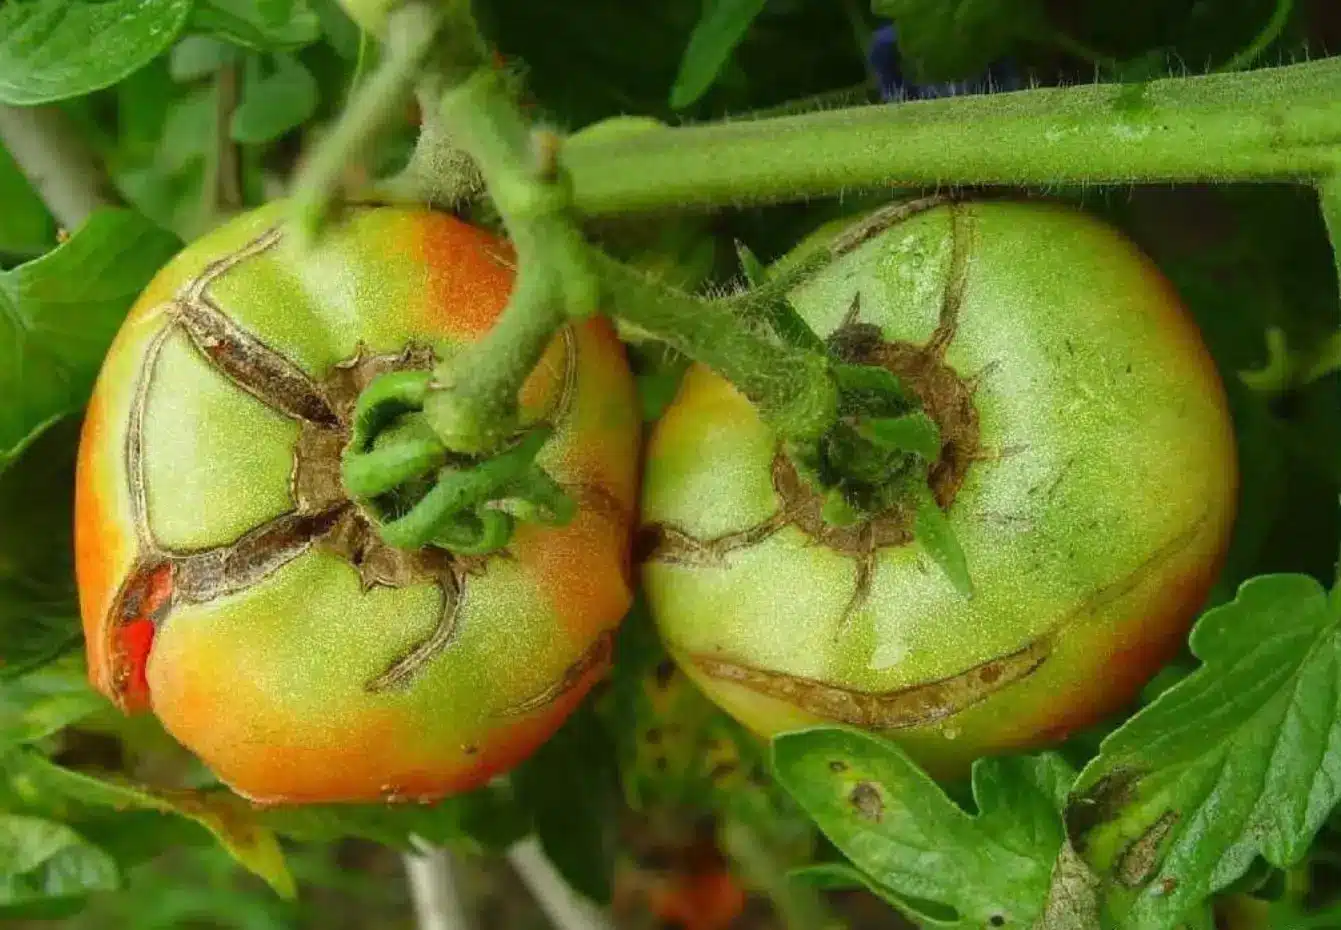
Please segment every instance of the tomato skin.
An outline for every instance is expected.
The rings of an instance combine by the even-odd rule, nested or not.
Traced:
[[[506,552],[484,559],[393,563],[413,573],[397,577],[387,552],[347,542],[360,513],[341,498],[306,504],[298,459],[306,455],[326,469],[334,465],[348,423],[317,422],[278,408],[318,402],[286,399],[289,386],[254,374],[256,354],[192,335],[193,320],[224,318],[276,354],[335,409],[352,402],[358,388],[337,390],[343,371],[364,372],[359,359],[396,358],[407,349],[443,357],[487,331],[508,301],[514,273],[508,244],[442,213],[391,208],[352,210],[310,254],[292,251],[277,230],[283,207],[275,204],[239,218],[188,247],[155,278],[132,310],[105,361],[84,425],[76,488],[76,562],[91,681],[125,711],[152,710],[166,728],[237,792],[263,803],[429,799],[473,788],[522,761],[559,726],[608,666],[610,636],[632,600],[628,548],[636,499],[639,416],[622,349],[605,320],[586,321],[556,339],[520,394],[524,418],[554,417],[557,429],[538,461],[579,500],[579,515],[563,528],[521,524]],[[408,673],[383,680],[389,669],[443,628],[451,633]],[[260,544],[279,554],[269,564],[237,541],[267,528],[280,530]],[[296,450],[312,436],[325,437],[310,453]],[[256,383],[244,391],[228,364]],[[293,517],[297,542],[280,545]]]
[[[644,475],[641,518],[649,537],[679,541],[656,548],[641,572],[652,612],[676,660],[713,699],[761,736],[833,720],[888,732],[935,774],[955,778],[978,756],[1048,744],[1124,705],[1157,668],[1177,652],[1220,569],[1238,498],[1236,458],[1226,399],[1212,360],[1173,290],[1150,261],[1119,233],[1073,210],[1046,205],[994,202],[947,205],[914,216],[847,254],[790,296],[795,307],[820,336],[830,338],[857,306],[856,320],[878,326],[881,339],[937,356],[958,377],[977,417],[971,458],[946,513],[967,556],[976,594],[966,601],[916,544],[880,546],[868,556],[822,544],[788,516],[773,470],[777,441],[749,403],[728,384],[703,368],[692,369],[649,442]]]

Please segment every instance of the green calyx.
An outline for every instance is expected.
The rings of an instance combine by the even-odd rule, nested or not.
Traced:
[[[839,392],[838,418],[811,448],[790,450],[793,461],[823,497],[822,517],[833,527],[849,527],[884,518],[895,511],[910,516],[913,537],[943,570],[961,594],[969,598],[973,591],[966,560],[946,515],[941,510],[931,483],[931,469],[941,455],[942,439],[939,426],[897,376],[882,367],[835,361],[830,370]]]
[[[364,390],[357,402],[351,439],[342,456],[341,473],[346,492],[370,514],[386,544],[408,550],[432,545],[463,555],[481,555],[500,550],[510,542],[518,520],[560,525],[571,519],[576,508],[571,498],[534,460],[553,431],[545,424],[521,432],[497,454],[484,458],[450,453],[424,418],[423,405],[429,395],[432,372],[404,371],[381,375]]]

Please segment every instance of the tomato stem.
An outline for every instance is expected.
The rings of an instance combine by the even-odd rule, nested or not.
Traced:
[[[1275,68],[1124,84],[1106,84],[963,96],[663,129],[620,137],[576,138],[564,152],[564,164],[573,179],[573,206],[587,216],[673,208],[734,205],[838,195],[860,189],[927,188],[961,185],[1038,186],[1216,181],[1313,180],[1341,169],[1341,58]]]

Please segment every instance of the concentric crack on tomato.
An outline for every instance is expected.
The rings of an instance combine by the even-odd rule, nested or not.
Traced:
[[[347,498],[339,469],[358,396],[379,374],[428,369],[502,310],[513,278],[499,260],[504,244],[447,216],[408,210],[356,210],[313,255],[292,253],[268,220],[273,210],[243,217],[186,251],[146,291],[108,358],[90,409],[81,453],[77,534],[82,601],[93,681],[126,711],[151,707],[167,727],[238,791],[268,801],[412,799],[463,791],[525,757],[561,722],[610,663],[611,633],[630,601],[627,562],[639,421],[620,347],[601,320],[570,328],[557,337],[520,397],[527,422],[553,424],[540,458],[580,508],[568,527],[522,526],[506,550],[491,556],[460,556],[435,547],[406,550],[385,545],[365,505]],[[289,436],[283,484],[250,463],[278,461],[275,437]],[[443,299],[472,304],[459,329]],[[183,508],[193,508],[200,525],[181,531]],[[180,467],[163,468],[167,448],[183,457]],[[230,459],[203,458],[203,450],[223,447]],[[209,493],[230,486],[238,500]]]

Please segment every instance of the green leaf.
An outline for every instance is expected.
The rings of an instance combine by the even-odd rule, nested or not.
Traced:
[[[17,678],[0,680],[0,745],[32,742],[43,738],[107,706],[107,702],[89,687],[82,661],[76,657],[57,663],[53,663]]]
[[[610,900],[610,879],[614,867],[616,810],[620,799],[616,750],[588,703],[583,705],[531,758],[513,773],[513,783],[523,808],[529,811],[546,855],[575,890],[601,904]]]
[[[46,207],[3,145],[0,145],[0,204],[4,205],[0,212],[0,258],[4,255],[31,258],[51,248],[56,242],[56,224]]]
[[[273,141],[308,120],[317,108],[320,95],[316,80],[304,66],[291,56],[278,55],[274,72],[255,80],[247,80],[243,86],[242,98],[232,117],[230,134],[234,141],[246,144],[261,144]]]
[[[973,584],[965,555],[948,519],[925,484],[921,483],[916,486],[918,497],[916,518],[914,528],[914,537],[922,548],[944,572],[959,593],[966,598],[973,597]]]
[[[843,363],[832,364],[831,369],[836,384],[840,392],[839,413],[844,416],[855,416],[873,413],[901,413],[920,405],[918,399],[907,390],[898,376],[884,368],[871,365]]]
[[[311,0],[314,11],[319,21],[325,39],[341,58],[354,62],[359,56],[362,33],[360,29],[345,12],[337,0]]]
[[[204,33],[256,51],[293,51],[317,41],[321,35],[321,24],[317,15],[302,2],[289,2],[282,5],[289,7],[287,15],[276,17],[275,3],[259,3],[254,0],[197,0],[190,21],[191,31]]]
[[[972,787],[978,813],[972,816],[959,807],[893,743],[869,733],[839,728],[818,728],[779,735],[773,742],[773,766],[779,780],[856,869],[873,879],[928,924],[955,928],[1028,927],[1042,914],[1053,866],[1065,837],[1058,806],[1074,774],[1056,755],[984,759],[973,764]]]
[[[67,826],[38,818],[0,813],[0,907],[22,906],[55,898],[81,897],[93,892],[114,890],[118,887],[120,878],[116,864],[110,856],[88,842]]]
[[[76,418],[67,418],[39,436],[13,466],[0,474],[0,681],[20,675],[77,646],[82,637],[73,576],[72,542],[74,470],[80,423]]]
[[[0,471],[46,427],[84,405],[104,355],[128,308],[160,267],[179,247],[177,239],[131,211],[107,210],[96,212],[70,240],[44,256],[0,275],[0,398]]]
[[[918,81],[943,81],[969,78],[985,71],[994,60],[1008,53],[1017,38],[1045,32],[1041,0],[874,0],[872,7],[877,15],[893,20],[898,28],[900,53]]]
[[[935,462],[940,455],[941,445],[939,429],[935,421],[924,412],[919,411],[896,417],[867,419],[859,422],[858,433],[881,448],[912,453],[918,455],[928,462]]]
[[[958,920],[958,914],[931,901],[905,899],[893,893],[875,879],[849,864],[840,862],[822,862],[796,869],[788,873],[791,878],[820,890],[833,891],[845,891],[865,889],[898,911],[920,922],[923,927],[954,927]]]
[[[87,805],[110,807],[117,810],[133,809],[158,811],[186,818],[206,828],[233,857],[237,862],[263,879],[281,896],[292,899],[296,890],[277,839],[261,822],[257,811],[245,800],[225,790],[205,791],[154,789],[124,781],[103,778],[59,766],[33,751],[16,750],[0,758],[0,764],[28,779],[38,792],[66,798]]]
[[[768,270],[746,243],[737,239],[735,246],[741,268],[748,285],[752,288],[757,288],[765,282],[768,276]]]
[[[33,105],[79,96],[110,86],[147,64],[170,46],[186,22],[193,0],[37,0],[0,5],[0,102],[21,105]]]
[[[1077,849],[1106,883],[1106,906],[1123,927],[1174,928],[1186,913],[1243,874],[1258,855],[1280,869],[1301,862],[1315,834],[1341,796],[1341,603],[1329,603],[1327,593],[1314,579],[1299,574],[1256,577],[1242,585],[1234,601],[1205,613],[1190,636],[1191,649],[1204,664],[1105,739],[1099,755],[1084,769],[1068,809],[1068,827]]]
[[[702,15],[695,27],[684,53],[670,96],[670,105],[676,109],[682,109],[696,102],[714,82],[735,48],[745,36],[751,24],[766,6],[767,0],[706,0]]]
[[[183,38],[172,48],[169,60],[169,72],[174,81],[186,83],[213,75],[225,66],[238,60],[239,54],[236,47],[219,39],[201,35],[191,35]]]

